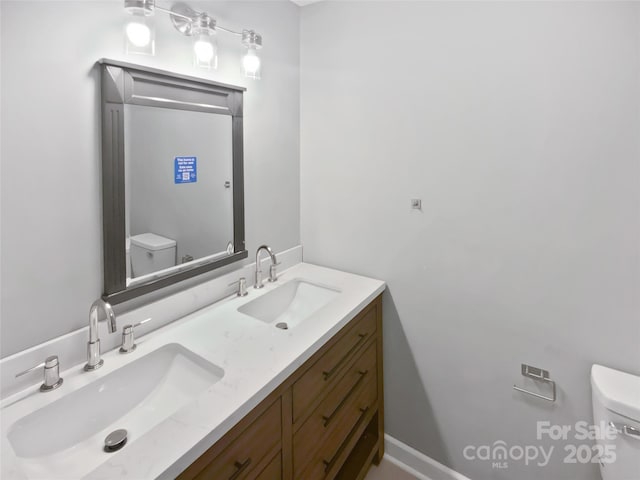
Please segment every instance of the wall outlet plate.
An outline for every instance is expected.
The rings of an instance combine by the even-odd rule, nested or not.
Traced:
[[[413,209],[422,210],[422,203],[421,199],[411,199],[411,208]]]

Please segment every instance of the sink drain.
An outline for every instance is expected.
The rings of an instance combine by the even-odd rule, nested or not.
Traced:
[[[104,450],[107,452],[114,452],[119,450],[124,447],[127,441],[127,437],[128,433],[126,429],[119,429],[112,432],[105,438],[104,443],[105,443]]]
[[[288,324],[285,322],[280,322],[276,324],[276,328],[282,329],[283,330],[287,330],[288,328]]]

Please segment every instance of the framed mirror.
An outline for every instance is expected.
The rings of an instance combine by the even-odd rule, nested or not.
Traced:
[[[114,304],[136,297],[242,259],[246,258],[244,230],[242,88],[103,58],[100,62],[102,89],[102,163],[104,298]]]

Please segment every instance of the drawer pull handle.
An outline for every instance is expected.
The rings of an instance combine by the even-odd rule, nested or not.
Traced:
[[[334,455],[329,461],[325,460],[321,460],[325,466],[324,470],[325,473],[329,472],[334,465],[347,442],[345,439],[345,442],[339,447],[337,451]],[[347,435],[347,440],[351,437],[353,433],[357,428],[363,420],[369,410],[369,406],[362,408],[358,408],[361,414],[355,424],[348,436]]]
[[[234,464],[235,468],[236,466],[236,470],[229,478],[229,480],[236,480],[246,468],[250,465],[251,461],[251,458],[247,458],[246,462],[241,463],[237,461]]]
[[[330,415],[326,416],[322,416],[324,426],[327,427],[332,420],[339,411],[362,382],[368,373],[368,370],[358,371],[359,377],[351,388]]]
[[[368,335],[368,333],[360,333],[358,335],[359,339],[345,355],[341,358],[339,362],[334,365],[329,371],[324,371],[322,372],[325,381],[329,379],[338,369],[341,364],[360,346]]]

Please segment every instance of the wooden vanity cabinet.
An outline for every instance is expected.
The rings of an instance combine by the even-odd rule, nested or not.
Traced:
[[[372,462],[378,464],[384,452],[383,425],[382,320],[382,301],[379,295],[282,384],[180,475],[178,479],[245,480],[311,480],[320,479],[361,480],[366,474]]]

